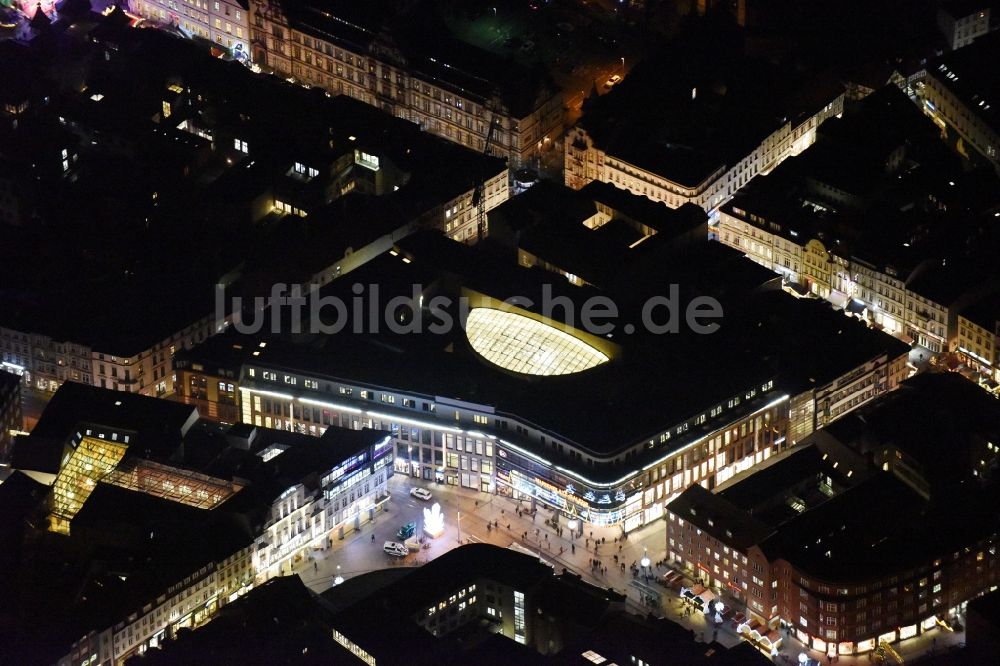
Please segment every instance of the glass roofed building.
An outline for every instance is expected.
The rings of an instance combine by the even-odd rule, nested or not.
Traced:
[[[487,308],[476,308],[470,312],[466,324],[466,330],[471,347],[485,359],[509,371],[531,375],[565,375],[583,371],[609,361],[607,355],[578,338],[555,327],[516,313]]]
[[[414,234],[352,273],[351,280],[334,281],[318,293],[350,303],[352,321],[341,322],[340,333],[254,336],[226,334],[190,353],[211,356],[216,345],[245,352],[225,370],[237,378],[240,419],[247,424],[320,435],[329,427],[373,428],[393,433],[396,473],[547,505],[579,524],[616,524],[629,531],[662,517],[665,503],[694,483],[711,489],[773,457],[813,430],[833,394],[847,400],[875,376],[881,393],[892,389],[905,372],[906,346],[811,302],[801,302],[781,292],[771,272],[752,265],[731,249],[711,242],[638,268],[648,274],[622,273],[619,284],[606,289],[572,283],[550,272],[509,264],[431,232]],[[683,324],[676,334],[656,334],[641,322],[644,304],[679,282],[678,299],[684,305],[700,294],[715,294],[726,315],[719,333],[704,336]],[[583,324],[591,297],[607,297],[615,306],[610,328]],[[411,311],[376,312],[372,309],[400,297],[420,303]],[[833,352],[814,353],[832,336],[851,339]],[[357,292],[362,285],[378,285],[378,296]],[[669,317],[665,306],[652,313],[661,324]],[[817,346],[791,345],[804,335]],[[794,329],[779,324],[791,320],[804,322]]]

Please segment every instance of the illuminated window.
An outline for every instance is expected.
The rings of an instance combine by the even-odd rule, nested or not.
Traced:
[[[469,314],[465,331],[474,350],[488,361],[510,371],[532,375],[564,375],[582,371],[609,361],[608,356],[586,343],[552,326],[538,322],[522,315],[489,308],[474,308]]]
[[[53,503],[50,529],[65,533],[69,532],[69,523],[80,509],[95,487],[96,481],[114,468],[124,456],[126,446],[88,437],[85,437],[72,453],[59,473],[54,484]]]

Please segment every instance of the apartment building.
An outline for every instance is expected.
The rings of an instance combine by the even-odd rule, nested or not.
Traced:
[[[371,522],[389,498],[387,482],[392,473],[393,447],[386,433],[345,433],[337,429],[325,430],[319,439],[337,443],[328,447],[332,455],[325,459],[313,456],[309,470],[302,479],[282,492],[270,506],[254,546],[253,565],[258,582],[277,575],[284,575],[291,567],[318,551],[332,546],[334,537],[341,541],[348,534]],[[260,456],[268,461],[285,454],[287,448],[278,444],[261,451]],[[278,464],[289,465],[287,458]]]
[[[570,187],[579,188],[594,180],[608,183],[675,208],[687,203],[693,203],[712,213],[732,197],[735,192],[757,175],[768,173],[785,159],[799,154],[814,142],[816,127],[827,118],[842,114],[844,94],[840,93],[820,110],[794,125],[789,121],[769,134],[747,154],[730,164],[721,164],[692,178],[671,175],[666,170],[647,163],[621,156],[611,148],[603,148],[590,136],[585,128],[578,126],[571,129],[565,141],[565,159],[566,182]]]
[[[966,144],[989,160],[995,168],[1000,169],[1000,104],[994,97],[997,86],[996,73],[978,65],[985,61],[991,61],[1000,55],[1000,35],[994,34],[978,38],[973,44],[928,63],[922,83],[917,90],[924,112],[943,128],[950,128],[959,135]]]
[[[978,369],[996,381],[1000,378],[997,374],[1000,360],[1000,337],[1000,304],[996,296],[988,296],[959,313],[957,322],[958,334],[952,349],[959,352],[970,367]]]
[[[991,9],[989,0],[945,0],[938,9],[937,18],[937,24],[950,49],[955,50],[971,44],[978,38],[990,32],[990,21]]]
[[[832,656],[862,653],[952,624],[969,600],[995,587],[999,575],[996,554],[996,522],[988,516],[985,487],[994,482],[975,472],[983,467],[965,454],[980,450],[996,415],[992,399],[961,378],[945,375],[911,380],[903,388],[863,410],[863,416],[825,428],[782,459],[713,493],[695,485],[667,506],[667,540],[669,558],[715,594],[746,606],[748,621],[738,629],[770,655],[784,629],[810,648]],[[991,414],[977,412],[976,424],[952,423],[957,460],[943,465],[931,461],[937,457],[921,433],[952,405],[971,400]],[[904,428],[909,437],[871,468],[867,456],[894,438],[884,426],[907,414],[913,419]],[[876,512],[885,520],[847,522],[848,517]],[[956,484],[971,483],[975,491],[955,494]],[[925,527],[948,521],[947,538],[938,530]],[[997,460],[994,446],[985,452],[989,461]],[[959,501],[962,518],[953,517]]]
[[[609,94],[590,101],[584,115],[565,139],[565,184],[577,190],[593,180],[609,183],[674,208],[690,202],[712,214],[755,176],[768,173],[789,157],[799,154],[814,142],[818,126],[828,118],[843,114],[844,87],[816,76],[804,81],[793,73],[756,62],[730,47],[706,51],[699,41],[711,37],[695,35],[672,46],[669,53],[637,65],[626,80]],[[759,91],[769,90],[764,105]],[[671,75],[684,70],[684,77]]]
[[[248,0],[130,0],[131,11],[147,20],[148,24],[155,26],[172,27],[188,37],[200,37],[215,43],[219,49],[224,49],[228,53],[242,58],[244,53],[248,59],[250,53],[249,8]]]
[[[320,7],[307,0],[280,3],[251,2],[251,39],[255,63],[267,70],[334,94],[347,95],[419,125],[422,129],[482,153],[489,139],[491,154],[508,158],[512,169],[527,163],[561,135],[563,123],[562,97],[547,75],[539,70],[496,59],[492,55],[452,38],[445,27],[415,5],[405,10],[383,2],[357,3],[342,2],[328,3]]]

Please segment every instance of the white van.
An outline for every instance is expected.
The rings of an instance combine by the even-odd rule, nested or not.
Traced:
[[[386,541],[383,547],[383,551],[388,554],[399,557],[404,557],[409,554],[409,549],[402,543],[391,541]]]

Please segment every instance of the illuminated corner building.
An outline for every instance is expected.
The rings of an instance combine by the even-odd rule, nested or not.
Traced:
[[[493,124],[491,154],[509,158],[512,168],[520,167],[560,135],[563,125],[563,98],[547,74],[494,55],[453,38],[447,27],[419,2],[400,10],[400,4],[382,0],[360,3],[339,0],[317,4],[306,0],[288,0],[279,3],[251,2],[252,23],[251,38],[255,65],[308,86],[318,86],[333,94],[343,94],[419,125],[422,129],[482,153]]]
[[[808,438],[810,446],[714,494],[693,486],[668,505],[668,550],[670,559],[690,572],[703,585],[692,592],[694,598],[706,587],[717,595],[724,590],[747,604],[748,623],[739,630],[766,650],[784,627],[812,649],[829,654],[869,653],[882,642],[891,643],[954,624],[968,601],[996,587],[1000,573],[997,554],[998,523],[993,504],[1000,450],[994,443],[1000,435],[1000,409],[994,399],[960,377],[947,374],[914,376],[898,390]],[[957,409],[971,416],[964,420],[947,417]]]
[[[265,579],[284,574],[315,552],[332,547],[335,539],[340,540],[373,520],[389,498],[387,483],[393,472],[392,463],[393,448],[388,433],[376,431],[329,428],[318,439],[290,448],[279,445],[261,450],[258,454],[274,472],[275,479],[292,480],[293,484],[284,489],[269,503],[260,535],[256,538],[254,562],[258,578]]]
[[[994,34],[978,38],[974,44],[943,56],[927,64],[925,80],[917,87],[923,110],[943,129],[948,127],[958,134],[962,141],[960,149],[977,151],[993,164],[995,169],[1000,169],[1000,108],[997,101],[998,80],[996,73],[978,66],[979,63],[993,59],[1000,55],[1000,35]]]
[[[637,616],[626,610],[623,595],[591,585],[570,572],[559,575],[534,557],[484,543],[458,548],[380,588],[374,573],[347,581],[354,594],[346,598],[332,590],[322,596],[337,608],[330,620],[333,640],[355,658],[344,663],[384,664],[483,663],[487,664],[520,663],[584,666],[636,663],[652,664],[762,664],[767,662],[747,644],[728,650],[716,644],[692,641],[690,631],[672,622]],[[393,640],[386,640],[385,627],[393,627]]]
[[[232,370],[255,350],[251,347],[213,337],[191,350],[180,350],[173,360],[177,380],[173,399],[197,408],[201,417],[224,424],[240,423],[239,402],[239,382],[238,371]]]
[[[754,61],[735,47],[735,40],[691,30],[657,57],[639,62],[611,92],[589,101],[583,116],[565,138],[565,183],[576,190],[597,179],[674,208],[690,202],[712,214],[752,178],[770,172],[788,157],[799,154],[815,141],[817,129],[826,119],[843,113],[844,90],[838,82]],[[721,48],[705,51],[702,43],[719,43]]]
[[[991,378],[994,383],[1000,381],[1000,297],[988,296],[971,305],[960,313],[957,322],[957,338],[954,346],[969,367],[976,368]]]

